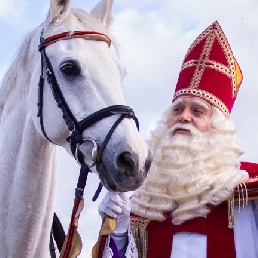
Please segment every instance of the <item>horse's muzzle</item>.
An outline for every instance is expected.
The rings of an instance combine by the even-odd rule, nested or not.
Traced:
[[[116,191],[134,191],[142,185],[146,178],[151,165],[152,159],[152,154],[150,150],[148,150],[148,154],[145,160],[143,168],[139,168],[139,158],[137,153],[126,151],[119,154],[116,159],[116,164],[115,168],[108,169],[104,164],[100,165],[98,170],[100,179],[105,187],[109,190]]]

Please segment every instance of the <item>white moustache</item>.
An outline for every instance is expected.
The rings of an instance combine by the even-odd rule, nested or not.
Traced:
[[[181,130],[179,129],[186,130],[191,131],[189,132],[193,135],[195,135],[201,132],[197,129],[196,128],[196,127],[189,123],[189,124],[178,123],[176,124],[169,129],[169,132],[173,134],[176,130]]]

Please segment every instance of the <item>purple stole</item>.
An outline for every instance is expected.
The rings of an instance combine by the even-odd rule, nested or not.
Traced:
[[[113,257],[111,258],[120,258],[120,256],[116,245],[115,242],[111,236],[110,237],[110,241],[109,246],[113,252]]]

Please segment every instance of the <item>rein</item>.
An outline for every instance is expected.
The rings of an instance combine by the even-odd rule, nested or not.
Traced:
[[[84,38],[90,40],[94,40],[103,41],[107,43],[110,48],[111,42],[110,38],[104,34],[93,31],[81,31],[65,32],[51,36],[45,39],[43,37],[44,29],[42,29],[38,49],[41,54],[41,72],[38,87],[38,112],[37,116],[39,117],[41,129],[46,139],[52,143],[55,144],[48,136],[44,128],[43,115],[43,103],[44,81],[44,70],[54,98],[58,106],[62,112],[62,116],[70,132],[70,136],[66,139],[70,144],[70,148],[73,155],[79,164],[80,166],[80,172],[76,189],[75,190],[75,200],[82,200],[87,178],[89,172],[91,172],[90,168],[96,164],[97,171],[102,163],[103,165],[102,157],[107,144],[116,128],[124,118],[133,118],[139,131],[139,124],[132,108],[122,105],[114,105],[101,109],[79,121],[75,118],[64,97],[55,75],[50,61],[46,53],[46,47],[60,40],[65,40],[73,38]],[[108,132],[101,146],[98,146],[93,139],[84,139],[82,135],[85,129],[103,119],[115,115],[120,115]],[[83,153],[79,150],[79,146],[88,140],[90,140],[95,144],[98,151],[96,159],[94,159],[91,165],[85,164]],[[93,198],[93,202],[96,200],[102,188],[102,183],[100,182],[99,186]],[[68,235],[73,234],[74,234],[74,228],[70,228],[69,229]],[[70,247],[65,249],[65,253],[67,253]],[[64,255],[63,257],[68,257]],[[72,220],[70,226],[71,227]]]

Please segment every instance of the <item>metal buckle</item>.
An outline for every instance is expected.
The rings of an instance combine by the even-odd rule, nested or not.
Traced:
[[[75,154],[74,156],[78,164],[81,165],[78,159],[78,154],[79,146],[85,142],[87,141],[91,141],[93,143],[93,147],[91,153],[91,158],[92,162],[90,166],[89,164],[89,168],[93,167],[96,163],[98,155],[98,146],[97,144],[93,139],[89,138],[83,138],[83,142],[81,144],[77,143],[76,145]]]

